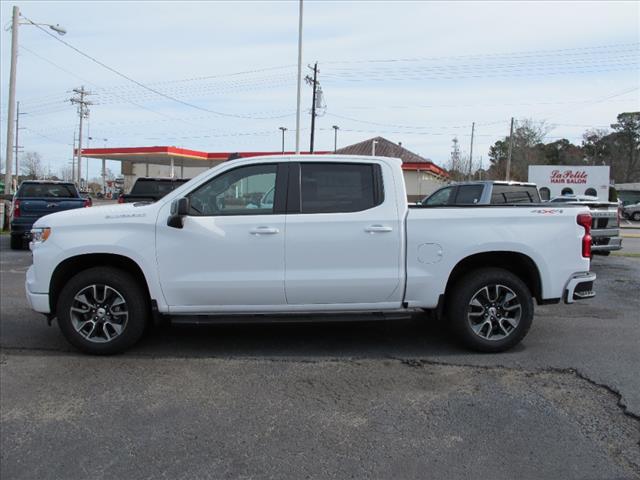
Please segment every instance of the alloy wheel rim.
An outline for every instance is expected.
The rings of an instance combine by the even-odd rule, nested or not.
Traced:
[[[516,329],[522,317],[522,306],[516,293],[510,288],[501,284],[489,284],[480,289],[472,296],[467,309],[467,319],[474,334],[485,340],[494,341],[502,340],[512,334]]]
[[[122,294],[110,286],[102,284],[93,284],[83,288],[74,296],[70,310],[71,322],[76,332],[88,341],[95,343],[104,343],[109,342],[120,336],[126,327],[129,313],[127,304]]]

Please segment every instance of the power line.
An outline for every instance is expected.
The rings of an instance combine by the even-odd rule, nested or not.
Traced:
[[[244,115],[227,113],[209,109],[178,99],[146,85],[121,72],[90,55],[86,53],[62,39],[52,34],[28,18],[23,16],[25,19],[45,33],[79,54],[117,75],[139,86],[144,89],[152,92],[159,96],[191,108],[207,112],[224,117],[250,119],[260,119],[253,117]]]
[[[603,45],[557,49],[547,49],[485,54],[474,54],[451,56],[412,57],[384,59],[368,59],[355,61],[351,60],[337,61],[327,61],[322,63],[327,64],[338,64],[381,63],[412,62],[429,60],[431,61],[447,59],[454,60],[468,58],[482,58],[505,57],[523,58],[530,56],[553,55],[565,55],[565,52],[577,52],[587,50],[604,50],[631,47],[640,48],[640,42],[632,42],[633,43]]]

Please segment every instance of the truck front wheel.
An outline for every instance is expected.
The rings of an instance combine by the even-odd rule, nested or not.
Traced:
[[[496,268],[487,268],[473,271],[467,274],[453,286],[453,290],[447,300],[447,315],[455,334],[469,348],[483,352],[499,352],[507,350],[519,343],[527,333],[532,323],[534,308],[531,292],[521,279],[507,270]]]
[[[83,271],[74,276],[63,288],[57,301],[57,317],[60,328],[64,336],[73,346],[86,353],[104,355],[119,353],[133,346],[141,337],[144,332],[148,314],[148,306],[144,290],[132,276],[124,271],[109,267],[95,267]]]

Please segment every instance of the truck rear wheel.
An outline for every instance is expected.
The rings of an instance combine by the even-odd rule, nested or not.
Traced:
[[[486,268],[470,272],[457,282],[447,300],[447,315],[455,334],[469,348],[483,352],[499,352],[507,350],[519,343],[525,336],[530,328],[533,319],[534,309],[531,292],[521,279],[507,270],[496,268]]]
[[[58,299],[57,308],[58,323],[64,336],[74,346],[85,353],[104,355],[119,353],[133,346],[141,337],[144,332],[148,316],[148,305],[145,292],[136,280],[127,272],[109,267],[96,267],[79,272],[63,288]]]

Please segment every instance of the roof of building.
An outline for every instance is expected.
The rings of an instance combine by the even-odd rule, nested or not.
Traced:
[[[375,156],[399,158],[403,161],[403,170],[425,170],[441,176],[448,177],[448,172],[431,161],[403,147],[402,146],[382,137],[378,136],[352,145],[337,149],[336,153],[340,154],[361,155],[372,155],[373,151],[373,142],[376,142],[375,147]]]

